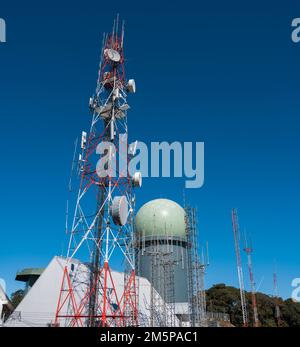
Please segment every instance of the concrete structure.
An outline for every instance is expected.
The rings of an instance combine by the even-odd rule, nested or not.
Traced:
[[[15,280],[18,281],[25,282],[25,291],[28,291],[34,284],[43,272],[44,270],[44,268],[27,268],[17,272]]]

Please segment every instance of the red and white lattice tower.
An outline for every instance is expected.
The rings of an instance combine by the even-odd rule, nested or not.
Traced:
[[[275,308],[275,317],[278,328],[282,326],[282,322],[280,309],[279,304],[279,297],[278,288],[277,279],[277,275],[276,270],[273,274],[273,280],[274,290]]]
[[[236,209],[232,209],[232,222],[234,235],[235,247],[237,266],[238,277],[240,290],[241,304],[243,321],[243,325],[244,327],[248,327],[249,322],[248,315],[246,298],[245,293],[244,279],[243,274],[241,257],[240,250],[240,235],[237,211]]]
[[[245,246],[244,250],[247,254],[248,268],[250,280],[251,290],[252,303],[253,315],[253,323],[254,327],[259,327],[260,325],[258,314],[258,310],[256,296],[256,292],[254,276],[252,262],[252,258],[251,254],[253,250],[252,244],[249,245],[245,236]]]
[[[135,261],[133,223],[134,203],[134,188],[141,186],[141,176],[139,172],[129,175],[128,164],[134,153],[134,146],[127,146],[127,111],[129,107],[126,94],[135,92],[135,80],[127,80],[125,76],[124,60],[124,22],[119,29],[119,21],[117,17],[111,33],[103,36],[103,40],[96,91],[89,103],[92,119],[89,133],[83,132],[79,157],[79,182],[69,242],[67,260],[61,284],[61,288],[56,311],[55,326],[138,326],[138,288],[135,273]],[[111,264],[118,267],[121,272],[111,271]],[[76,263],[75,258],[81,261]]]

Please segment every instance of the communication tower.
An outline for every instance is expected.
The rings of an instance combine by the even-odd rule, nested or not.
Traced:
[[[127,100],[128,93],[135,93],[136,89],[134,79],[126,80],[124,61],[124,21],[119,27],[119,17],[113,23],[112,33],[103,35],[103,41],[96,90],[89,102],[89,108],[92,115],[92,119],[89,132],[82,132],[81,147],[78,164],[79,181],[72,225],[68,233],[70,234],[67,257],[68,265],[64,269],[55,320],[55,325],[76,326],[138,326],[138,291],[136,279],[133,224],[134,204],[134,188],[141,186],[141,174],[137,172],[130,176],[128,170],[128,162],[134,154],[134,148],[128,145],[127,111],[129,107]],[[111,271],[111,264],[119,267],[124,274],[122,289]],[[89,265],[90,273],[83,273],[80,266],[75,267],[71,260],[76,258]]]
[[[243,325],[244,327],[248,327],[248,315],[246,298],[245,294],[245,290],[243,273],[241,257],[240,250],[240,235],[238,219],[237,211],[236,209],[232,209],[232,221],[234,237],[237,266],[238,277],[240,290],[241,304],[243,321]]]
[[[256,296],[256,291],[254,277],[252,265],[252,259],[251,255],[253,251],[253,249],[252,244],[248,244],[246,237],[245,238],[245,246],[244,250],[247,254],[248,268],[250,280],[251,290],[252,303],[253,313],[253,323],[254,327],[259,327],[260,325],[259,319],[258,316],[258,312]]]
[[[185,209],[186,232],[188,243],[188,292],[189,310],[191,326],[207,326],[206,302],[205,283],[205,275],[206,269],[209,264],[208,256],[208,243],[206,248],[207,256],[205,257],[202,249],[202,256],[199,255],[200,251],[198,245],[198,241],[197,214],[196,209],[186,204]]]

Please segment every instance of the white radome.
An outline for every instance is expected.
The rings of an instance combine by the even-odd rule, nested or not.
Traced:
[[[133,185],[134,187],[141,188],[142,184],[142,176],[141,172],[135,172],[132,178]]]
[[[128,82],[127,86],[127,90],[131,93],[135,93],[136,91],[136,86],[135,81],[134,79],[130,79]]]

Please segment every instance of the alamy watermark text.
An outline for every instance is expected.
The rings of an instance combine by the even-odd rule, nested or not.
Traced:
[[[300,41],[300,18],[294,18],[292,21],[291,25],[293,29],[291,36],[292,41],[295,43],[299,43]]]
[[[6,41],[6,23],[4,19],[2,18],[0,18],[0,43],[5,43]]]

